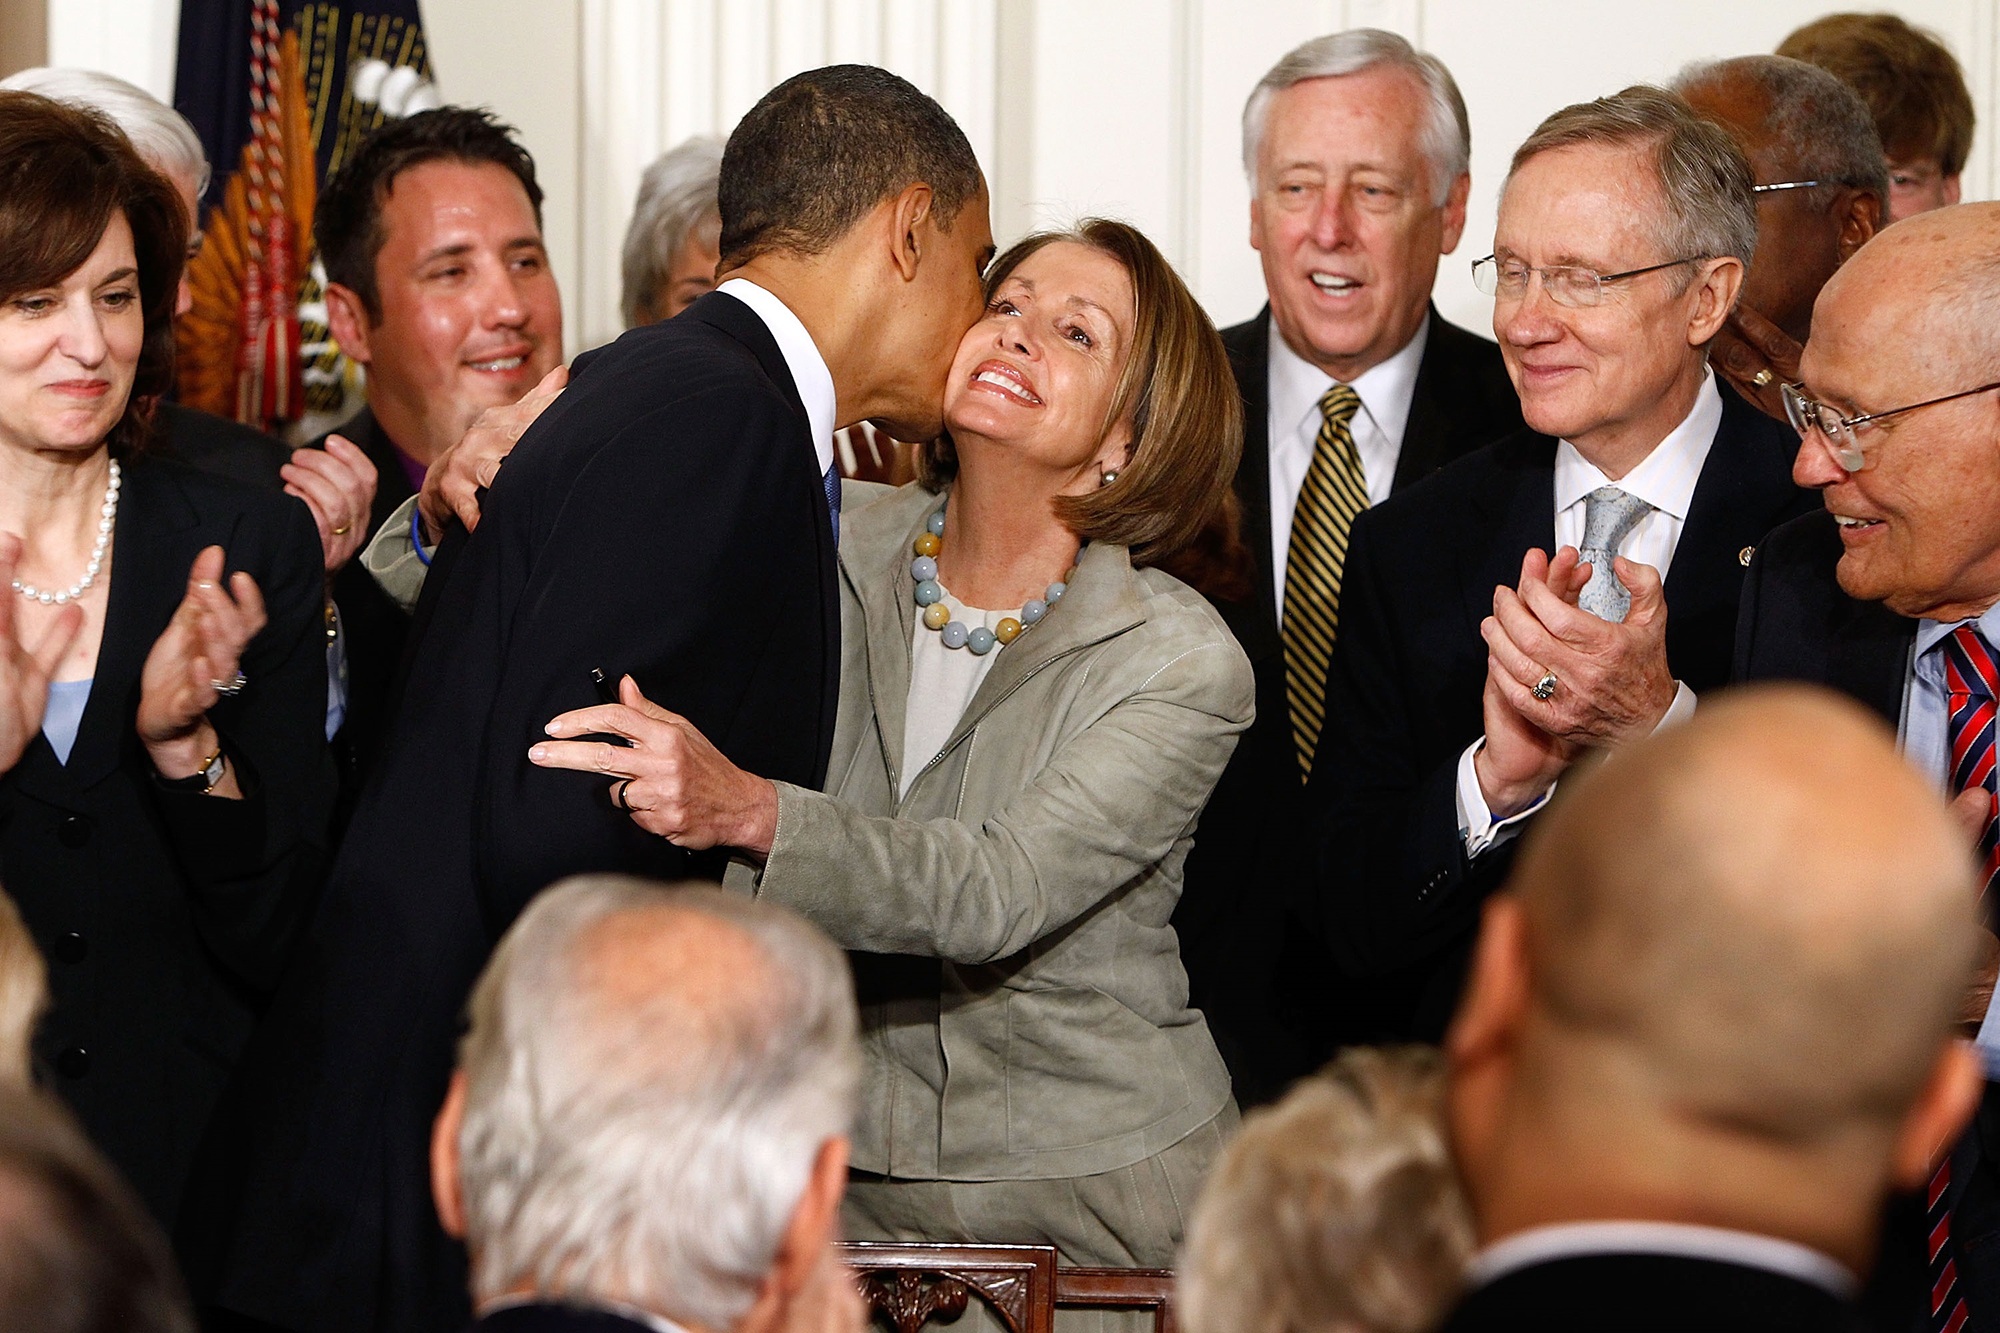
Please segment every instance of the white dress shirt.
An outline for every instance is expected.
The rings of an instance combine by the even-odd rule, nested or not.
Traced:
[[[1908,760],[1948,795],[1950,781],[1949,708],[1942,641],[1964,621],[1946,622],[1919,620],[1910,664],[1906,667],[1899,733],[1901,749]],[[2000,989],[1996,992],[1975,1039],[1990,1079],[2000,1079]],[[1973,622],[1989,644],[2000,648],[2000,603]]]
[[[1610,484],[1649,503],[1654,508],[1630,528],[1617,553],[1629,561],[1652,566],[1666,579],[1704,465],[1722,419],[1723,405],[1712,371],[1707,371],[1689,413],[1638,465],[1614,483],[1566,440],[1558,442],[1554,467],[1554,536],[1557,547],[1581,545],[1585,530],[1586,498],[1596,489]],[[1495,821],[1478,784],[1473,760],[1484,744],[1483,736],[1462,752],[1456,776],[1459,825],[1468,856],[1476,856],[1509,840],[1555,789],[1554,783],[1533,805],[1504,820]],[[1659,726],[1675,725],[1693,714],[1695,698],[1685,684],[1677,682],[1676,697]]]
[[[1337,381],[1290,349],[1273,318],[1268,329],[1267,429],[1273,584],[1281,623],[1290,534],[1297,499],[1312,458],[1323,418],[1318,402]],[[1430,324],[1428,313],[1415,336],[1399,351],[1350,382],[1361,403],[1350,425],[1364,473],[1369,504],[1379,504],[1391,491]]]
[[[1547,1225],[1519,1232],[1477,1252],[1467,1266],[1466,1287],[1483,1287],[1510,1273],[1551,1261],[1597,1255],[1657,1255],[1711,1260],[1766,1270],[1819,1287],[1840,1299],[1853,1300],[1858,1288],[1855,1275],[1833,1258],[1817,1250],[1779,1238],[1721,1228],[1660,1221],[1594,1221]]]
[[[806,327],[779,298],[747,279],[736,277],[723,282],[716,290],[727,293],[746,304],[766,326],[776,342],[808,416],[821,476],[834,464],[834,435],[836,423],[836,393],[830,371]]]

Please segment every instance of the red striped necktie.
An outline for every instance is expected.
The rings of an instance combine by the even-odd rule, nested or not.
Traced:
[[[1996,790],[1995,755],[1996,699],[2000,699],[2000,673],[1992,650],[1971,623],[1957,627],[1943,643],[1948,708],[1949,786],[1954,797],[1974,787]],[[1968,1310],[1958,1285],[1951,1233],[1952,1219],[1947,1197],[1952,1167],[1948,1156],[1934,1175],[1927,1192],[1928,1254],[1932,1282],[1929,1328],[1937,1333],[1970,1333]],[[1996,871],[1996,834],[2000,832],[1989,797],[1989,816],[1979,842],[1982,911]]]
[[[1950,749],[1950,788],[1954,797],[1976,786],[1995,792],[1995,732],[1996,698],[2000,698],[2000,672],[1992,650],[1972,623],[1955,628],[1943,644],[1948,702],[1948,738]],[[1982,908],[2000,865],[2000,820],[1995,820],[1990,801],[1988,820],[1978,844]]]

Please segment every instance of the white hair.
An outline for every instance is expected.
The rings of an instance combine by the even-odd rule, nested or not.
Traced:
[[[212,173],[198,134],[184,116],[134,84],[103,72],[72,68],[34,67],[20,71],[0,81],[0,91],[27,92],[100,112],[113,122],[147,164],[169,176],[193,181],[197,198],[206,191]]]
[[[472,994],[459,1063],[468,1083],[459,1168],[476,1301],[524,1286],[546,1295],[620,1300],[680,1321],[720,1330],[749,1310],[825,1141],[850,1130],[859,1075],[856,1007],[847,960],[820,932],[786,911],[713,889],[672,888],[607,874],[568,879],[542,894],[509,930]],[[722,922],[745,937],[761,963],[718,986],[708,979],[610,998],[588,948],[609,918],[666,910]]]
[[[628,328],[663,316],[656,303],[678,252],[690,238],[705,234],[711,244],[719,238],[718,186],[724,143],[717,137],[696,135],[667,151],[649,165],[642,177],[633,214],[623,242],[621,272],[621,313]]]
[[[1403,69],[1418,81],[1428,98],[1427,117],[1420,133],[1421,150],[1432,172],[1436,206],[1444,205],[1453,182],[1469,171],[1470,143],[1469,119],[1461,93],[1446,66],[1434,56],[1417,50],[1402,36],[1381,29],[1358,28],[1318,37],[1293,49],[1266,73],[1247,98],[1242,117],[1242,149],[1244,169],[1254,191],[1257,186],[1257,163],[1270,103],[1277,93],[1310,79],[1353,75],[1382,64]]]

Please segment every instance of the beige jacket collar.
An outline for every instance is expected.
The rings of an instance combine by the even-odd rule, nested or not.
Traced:
[[[911,646],[916,620],[910,565],[915,540],[950,493],[934,494],[914,483],[887,494],[846,516],[840,551],[841,573],[863,615],[871,702],[892,786],[900,785],[901,748],[909,687]],[[939,754],[939,759],[958,745],[989,713],[1031,677],[1059,659],[1130,630],[1147,618],[1126,547],[1096,541],[1085,546],[1065,595],[1043,620],[1003,649]]]

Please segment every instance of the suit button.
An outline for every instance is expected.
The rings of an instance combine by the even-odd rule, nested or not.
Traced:
[[[57,823],[57,839],[63,846],[74,849],[83,847],[89,840],[92,829],[92,822],[86,815],[72,814],[64,817]]]
[[[69,932],[57,938],[52,951],[58,961],[67,964],[74,964],[82,962],[88,954],[88,942],[82,934],[75,932]]]
[[[88,1073],[91,1065],[91,1056],[87,1050],[78,1046],[69,1046],[62,1049],[55,1057],[56,1068],[64,1077],[72,1079],[81,1079]]]

